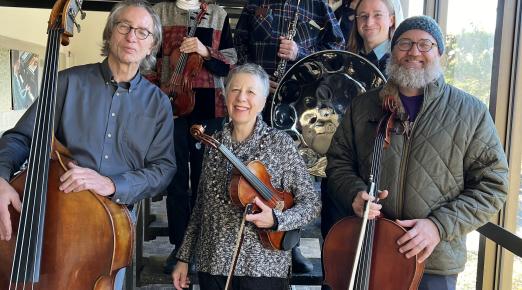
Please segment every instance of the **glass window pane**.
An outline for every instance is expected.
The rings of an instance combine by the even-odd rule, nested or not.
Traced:
[[[515,255],[514,259],[512,279],[512,289],[521,290],[522,288],[522,258]],[[522,172],[520,172],[519,195],[519,199],[517,215],[516,235],[519,237],[522,237]],[[522,163],[521,166],[522,169]]]
[[[446,37],[446,47],[445,76],[447,81],[452,84],[477,97],[485,103],[489,105],[489,96],[490,92],[494,37],[496,21],[496,16],[497,0],[461,0],[459,1],[448,1],[448,18]]]
[[[497,0],[461,0],[459,1],[448,1],[448,12],[446,30],[446,47],[444,65],[445,77],[447,82],[477,97],[485,103],[489,104],[494,37],[496,21],[496,14]],[[475,231],[467,235],[467,244],[468,250],[466,267],[463,273],[459,274],[457,285],[458,290],[476,290],[476,277],[478,257],[479,233]]]
[[[405,17],[409,17],[414,16],[423,15],[424,5],[424,1],[416,0],[405,0],[407,1],[402,1],[404,9]]]

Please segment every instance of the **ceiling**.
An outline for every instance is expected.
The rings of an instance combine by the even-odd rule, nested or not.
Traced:
[[[0,0],[0,6],[16,7],[37,8],[52,8],[55,1],[53,0]],[[121,1],[115,0],[84,0],[82,6],[83,9],[89,11],[109,11],[115,3]],[[243,6],[245,2],[244,0],[219,0],[217,1],[213,1],[226,8],[235,8]],[[159,0],[149,0],[149,3],[154,4],[163,1]]]

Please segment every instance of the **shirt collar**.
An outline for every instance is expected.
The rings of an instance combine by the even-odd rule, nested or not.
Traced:
[[[374,48],[373,51],[376,56],[378,60],[381,60],[384,55],[390,52],[390,40],[387,40],[385,41]]]
[[[105,58],[101,64],[100,65],[102,74],[104,81],[106,84],[113,83],[116,85],[118,84],[114,81],[113,76],[108,63],[108,58]],[[135,76],[130,80],[128,88],[131,89],[135,89],[138,85],[142,78],[142,76],[139,70],[138,70]]]

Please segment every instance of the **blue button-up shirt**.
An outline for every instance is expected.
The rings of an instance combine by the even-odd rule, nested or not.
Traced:
[[[166,188],[176,170],[173,140],[174,127],[171,106],[167,96],[163,94],[159,88],[152,84],[138,73],[129,83],[115,83],[106,58],[102,63],[79,66],[59,72],[56,112],[56,138],[69,149],[79,166],[90,168],[111,179],[114,183],[116,190],[112,200],[122,204],[132,204],[140,200],[157,194]],[[8,180],[28,157],[36,110],[36,101],[26,112],[13,129],[7,131],[0,140],[0,177]]]

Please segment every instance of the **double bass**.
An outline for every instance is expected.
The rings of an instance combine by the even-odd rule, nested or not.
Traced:
[[[323,250],[324,283],[328,285],[334,290],[416,290],[420,283],[424,268],[424,262],[419,263],[417,256],[407,259],[404,254],[399,252],[399,248],[396,241],[406,233],[405,229],[393,221],[382,217],[370,220],[368,218],[370,203],[366,201],[362,218],[356,217],[346,217],[337,222],[329,231],[324,241]],[[367,192],[378,201],[377,191],[379,187],[380,165],[383,151],[390,143],[390,136],[395,116],[395,112],[389,112],[379,121],[377,136],[374,143],[370,175]]]
[[[19,193],[22,203],[22,209],[20,214],[9,205],[13,234],[10,241],[0,241],[0,289],[81,290],[109,290],[114,288],[114,282],[117,271],[131,263],[133,244],[134,230],[129,211],[126,207],[112,202],[107,198],[88,191],[65,193],[59,190],[60,178],[67,170],[66,164],[73,159],[66,148],[53,138],[58,74],[57,67],[60,43],[67,45],[72,35],[76,16],[81,10],[81,0],[70,1],[59,0],[53,5],[48,28],[48,38],[41,92],[36,105],[35,123],[28,161],[27,169],[13,178],[9,184]]]
[[[230,198],[233,204],[244,209],[247,205],[252,203],[255,197],[257,197],[271,208],[274,208],[283,211],[293,206],[293,196],[290,192],[280,191],[274,188],[270,181],[270,176],[265,166],[262,162],[255,160],[246,165],[227,148],[214,138],[205,134],[203,126],[199,125],[193,125],[190,130],[191,135],[196,139],[218,150],[232,163],[236,170],[233,173],[229,191]],[[284,242],[286,232],[280,231],[273,231],[265,229],[258,229],[258,235],[262,245],[266,248],[276,250],[285,250],[288,243]],[[252,208],[252,213],[256,213],[261,210],[254,204]],[[295,233],[291,231],[291,236]],[[288,237],[285,239],[294,239]]]
[[[161,89],[168,95],[171,102],[172,108],[175,116],[185,116],[189,114],[193,111],[195,104],[195,94],[192,87],[192,81],[201,71],[203,64],[203,59],[198,53],[181,53],[179,47],[172,52],[169,58],[172,71],[168,84]],[[193,21],[193,25],[189,26],[189,31],[187,37],[193,37],[198,25],[207,13],[208,4],[202,2],[199,12]]]

